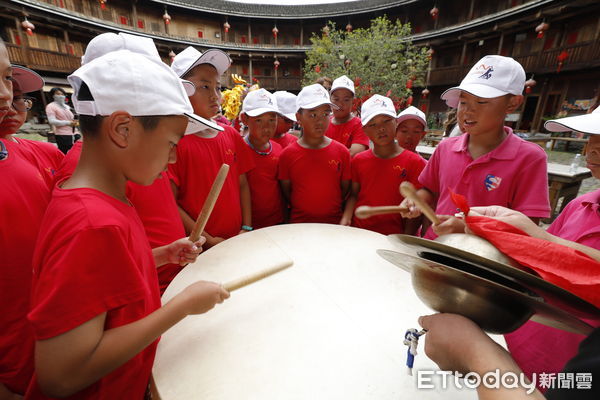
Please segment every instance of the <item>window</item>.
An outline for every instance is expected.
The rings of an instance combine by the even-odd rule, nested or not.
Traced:
[[[261,72],[259,68],[254,68],[253,70],[253,74],[254,76],[258,76],[261,75]]]
[[[569,33],[567,37],[567,45],[571,45],[577,43],[578,33],[579,33],[578,31],[574,31],[574,32]]]
[[[203,38],[203,31],[199,30],[198,29],[197,34],[198,38]]]
[[[242,75],[248,75],[248,69],[247,67],[243,67],[242,70]]]
[[[151,22],[151,31],[156,32],[160,32],[160,27],[158,22]]]
[[[120,23],[124,25],[128,25],[129,23],[127,17],[123,16],[120,16],[119,19]]]
[[[140,29],[145,29],[145,23],[143,19],[138,19],[137,23],[137,27]]]

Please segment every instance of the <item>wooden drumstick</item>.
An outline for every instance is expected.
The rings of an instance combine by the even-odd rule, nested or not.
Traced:
[[[282,263],[274,267],[263,270],[229,282],[223,284],[223,288],[229,292],[236,290],[256,282],[270,276],[283,270],[293,265],[293,261],[290,260]]]
[[[433,209],[417,195],[415,187],[408,181],[403,181],[400,186],[400,193],[406,198],[412,200],[415,204],[422,212],[432,223],[437,225],[441,222],[436,215]]]
[[[223,163],[213,183],[208,195],[198,216],[194,226],[189,236],[189,241],[195,242],[199,240],[200,236],[204,229],[216,202],[227,176],[229,169],[229,165]]]
[[[375,207],[367,206],[359,206],[355,211],[355,216],[360,219],[368,218],[372,216],[384,214],[391,214],[396,213],[405,212],[409,211],[408,208],[399,206],[379,206]]]

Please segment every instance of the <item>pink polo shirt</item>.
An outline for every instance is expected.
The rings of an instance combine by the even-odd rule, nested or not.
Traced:
[[[55,102],[52,102],[47,105],[45,110],[48,118],[53,118],[62,121],[74,121],[74,115],[68,107],[69,106],[62,106]],[[79,133],[77,129],[73,129],[71,125],[60,126],[52,125],[53,131],[55,135],[73,135]]]
[[[504,127],[507,137],[499,146],[490,152],[474,160],[468,151],[469,134],[444,139],[437,147],[419,178],[419,182],[426,188],[438,196],[436,215],[454,215],[458,210],[450,198],[450,190],[467,197],[470,206],[483,206],[498,205],[517,210],[530,217],[548,217],[550,213],[547,167],[547,158],[545,152],[536,144],[528,142],[516,136],[509,127]],[[430,228],[425,237],[431,239],[437,237]]]
[[[584,336],[549,327],[533,322],[528,322],[515,332],[505,335],[506,342],[513,357],[524,372],[529,376],[533,373],[556,373],[561,371],[567,362],[577,354],[580,342],[586,337]],[[598,190],[585,194],[571,201],[548,229],[548,232],[556,236],[595,248],[600,250],[600,188]]]

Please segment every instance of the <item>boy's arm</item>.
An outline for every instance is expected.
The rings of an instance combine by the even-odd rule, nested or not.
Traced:
[[[183,238],[175,241],[169,244],[152,249],[152,251],[155,262],[157,268],[166,264],[177,264],[183,266],[195,262],[197,257],[202,252],[202,246],[206,240],[203,236],[199,238],[201,239],[194,243],[189,240],[189,238]]]
[[[345,205],[344,212],[340,221],[340,225],[350,226],[357,201],[358,194],[360,191],[360,183],[356,182],[352,182],[350,195],[347,200]]]
[[[402,218],[415,218],[421,216],[421,210],[417,208],[413,201],[405,197],[400,206],[410,209],[408,212],[401,212]],[[416,194],[425,202],[431,206],[435,211],[435,202],[436,196],[430,191],[424,187],[417,190]]]
[[[354,143],[353,143],[349,149],[350,155],[352,157],[361,152],[367,150],[368,147],[362,144]]]
[[[89,386],[125,363],[154,341],[163,333],[186,316],[192,314],[202,314],[229,297],[229,293],[216,283],[200,281],[189,286],[165,305],[147,316],[132,323],[104,331],[106,313],[101,314],[71,330],[55,337],[37,341],[35,349],[35,369],[39,385],[43,393],[51,397],[67,397]]]
[[[242,225],[252,227],[252,218],[251,199],[251,195],[249,185],[247,179],[246,173],[239,174],[240,196],[240,200],[242,216]],[[241,229],[240,234],[248,231]]]

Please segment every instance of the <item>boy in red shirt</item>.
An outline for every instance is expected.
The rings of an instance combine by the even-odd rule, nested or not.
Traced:
[[[350,155],[345,146],[325,136],[333,105],[325,88],[319,84],[313,84],[302,89],[298,96],[297,102],[299,108],[296,116],[302,128],[302,137],[296,142],[284,149],[280,157],[279,170],[279,178],[284,196],[291,207],[290,223],[306,222],[339,224],[342,214],[342,206],[350,185]]]
[[[126,197],[126,184],[128,180],[145,185],[151,184],[176,156],[175,147],[186,130],[199,129],[193,124],[214,125],[194,114],[182,82],[165,64],[128,50],[121,50],[104,55],[87,63],[68,78],[75,91],[74,102],[85,138],[80,160],[71,178],[57,185],[41,225],[34,258],[34,279],[29,317],[36,339],[35,374],[25,398],[67,397],[92,399],[125,398],[139,399],[144,396],[150,375],[158,336],[187,315],[203,313],[229,296],[220,285],[207,282],[195,282],[161,308],[155,266],[167,263],[193,262],[199,253],[201,242],[191,243],[186,237],[164,247],[151,250],[139,218]]]
[[[416,149],[421,139],[425,136],[427,124],[425,114],[420,110],[414,106],[410,106],[397,115],[396,139],[401,147],[414,153],[417,153]]]
[[[276,101],[279,113],[275,135],[272,140],[277,143],[283,148],[297,141],[298,137],[290,132],[295,122],[297,122],[295,114],[297,110],[296,98],[297,96],[286,91],[278,91],[273,93]]]
[[[241,233],[252,230],[251,196],[246,173],[254,167],[251,151],[244,142],[239,132],[229,126],[223,126],[224,131],[219,133],[213,131],[199,130],[181,140],[177,148],[177,162],[169,167],[175,195],[186,232],[190,232],[222,164],[228,164],[231,168],[203,233],[207,240],[206,247],[211,247],[226,239]],[[176,56],[171,67],[178,76],[194,83],[197,91],[189,97],[195,113],[203,118],[212,119],[219,111],[221,96],[220,76],[229,68],[231,61],[225,52],[214,49],[201,53],[192,47],[188,47]]]
[[[362,105],[361,116],[364,131],[373,143],[373,149],[362,152],[352,159],[352,190],[346,205],[344,215],[340,223],[374,231],[385,235],[398,233],[415,234],[419,224],[419,219],[411,220],[403,220],[399,214],[380,215],[364,219],[353,217],[355,208],[362,205],[377,206],[400,204],[403,199],[399,191],[399,187],[402,182],[407,181],[418,187],[418,177],[426,164],[421,157],[410,151],[405,151],[394,140],[396,129],[396,113],[392,99],[375,94]]]
[[[242,121],[248,128],[249,133],[244,138],[245,142],[252,150],[255,167],[247,173],[247,177],[252,197],[252,220],[255,228],[261,228],[281,224],[284,218],[283,209],[283,200],[277,176],[279,159],[282,149],[280,145],[272,140],[279,119],[277,102],[274,95],[262,88],[248,93],[244,100],[240,116]]]
[[[351,157],[365,150],[369,147],[369,141],[362,129],[362,125],[360,119],[352,115],[352,107],[354,100],[355,91],[354,82],[344,75],[333,81],[330,93],[332,103],[338,107],[333,110],[333,117],[326,133],[327,136],[343,144],[349,149]]]

